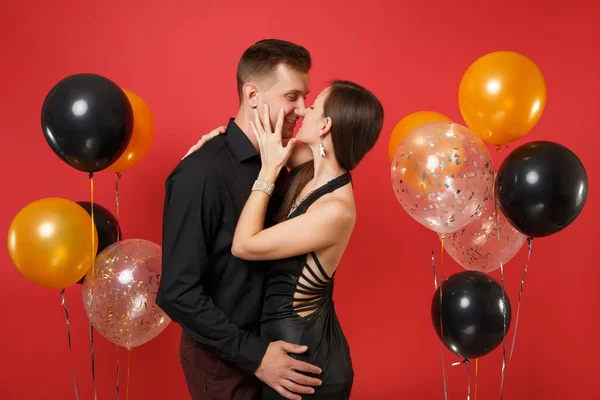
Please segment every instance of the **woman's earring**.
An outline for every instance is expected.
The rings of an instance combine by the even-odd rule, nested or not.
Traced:
[[[323,140],[322,137],[319,145],[319,149],[320,155],[321,157],[325,157],[326,153],[325,155],[325,149],[323,145]]]

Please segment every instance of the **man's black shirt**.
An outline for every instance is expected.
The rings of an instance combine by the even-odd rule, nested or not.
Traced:
[[[258,368],[269,343],[248,332],[258,329],[262,305],[262,295],[264,271],[261,263],[239,260],[231,254],[231,246],[237,221],[261,167],[260,157],[248,138],[232,119],[229,123],[225,134],[219,135],[204,144],[202,148],[183,159],[167,178],[163,216],[162,251],[162,274],[156,302],[174,322],[179,323],[185,332],[200,342],[214,347],[224,359],[234,362],[242,369],[252,374]],[[268,226],[280,204],[281,197],[274,194],[269,204],[266,221]],[[282,173],[276,187],[281,188]]]

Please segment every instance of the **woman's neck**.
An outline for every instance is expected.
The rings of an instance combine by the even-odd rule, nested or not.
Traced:
[[[309,190],[313,190],[324,185],[330,181],[346,172],[339,164],[333,152],[326,153],[326,157],[321,157],[317,148],[317,151],[313,151],[314,161],[314,176],[312,181],[307,185]]]

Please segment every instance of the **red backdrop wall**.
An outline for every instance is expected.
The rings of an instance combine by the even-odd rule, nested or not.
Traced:
[[[236,112],[235,68],[243,49],[265,36],[283,38],[306,45],[314,57],[311,98],[332,78],[353,79],[375,91],[385,105],[386,121],[380,142],[354,174],[359,218],[351,244],[339,269],[335,295],[336,305],[351,346],[356,372],[354,399],[441,399],[443,391],[438,340],[430,323],[430,303],[433,292],[430,253],[434,246],[439,255],[439,239],[406,215],[394,197],[389,180],[387,140],[396,122],[408,113],[422,109],[437,110],[462,123],[457,103],[457,90],[462,74],[473,60],[492,50],[513,50],[529,56],[544,72],[548,89],[548,105],[536,128],[516,145],[539,138],[560,142],[575,151],[587,167],[590,184],[588,203],[577,221],[560,234],[534,241],[534,252],[526,285],[515,357],[507,372],[506,399],[600,399],[596,376],[600,352],[597,343],[598,278],[597,228],[599,221],[597,126],[600,60],[598,56],[597,4],[569,1],[472,2],[468,1],[372,1],[318,2],[130,1],[105,0],[100,2],[3,0],[0,16],[0,126],[2,186],[0,225],[5,233],[14,215],[29,202],[52,195],[77,201],[89,199],[87,176],[64,165],[47,147],[40,128],[40,110],[45,95],[58,80],[77,72],[99,73],[142,96],[154,111],[156,134],[152,149],[142,163],[124,175],[121,186],[121,218],[125,238],[142,238],[160,243],[163,184],[168,173],[200,135],[225,122]],[[0,247],[0,399],[74,399],[70,367],[74,363],[81,399],[93,399],[87,322],[78,285],[67,290],[73,336],[73,354],[69,353],[63,312],[58,293],[36,287],[24,279],[12,265],[4,245]],[[178,361],[179,328],[173,323],[159,338],[132,352],[129,399],[189,399]],[[115,398],[116,348],[96,334],[96,382],[99,399]],[[499,349],[479,362],[478,399],[499,398],[501,357]],[[515,306],[526,253],[524,248],[506,267],[507,289]],[[96,174],[96,201],[114,210],[114,177],[107,172]],[[450,400],[466,397],[466,367],[449,367]],[[121,395],[124,396],[127,364],[125,351],[121,351]],[[445,273],[462,270],[446,256]],[[492,154],[497,167],[506,154]],[[446,352],[446,363],[459,360]]]

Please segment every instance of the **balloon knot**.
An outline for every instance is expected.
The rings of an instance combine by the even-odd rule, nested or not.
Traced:
[[[450,365],[455,366],[464,364],[468,364],[467,365],[471,362],[469,360],[465,358],[463,361],[457,362],[456,362]]]

